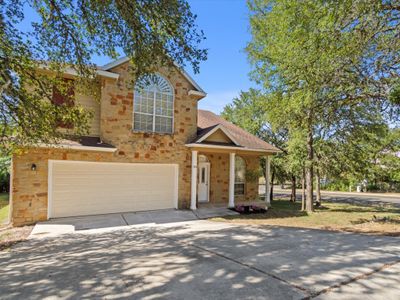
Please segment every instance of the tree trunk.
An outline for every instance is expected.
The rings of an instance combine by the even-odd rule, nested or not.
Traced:
[[[308,166],[306,169],[306,205],[305,210],[308,212],[312,212],[313,210],[313,168],[312,166]]]
[[[312,121],[312,112],[310,112],[308,119],[307,145],[307,150],[306,173],[306,211],[308,212],[312,212],[313,210],[313,166],[314,162],[313,161],[314,157],[313,138],[313,133],[311,121]]]
[[[321,206],[321,198],[320,181],[320,175],[319,168],[317,168],[316,171],[316,203],[317,207]]]
[[[305,209],[305,200],[306,196],[305,189],[305,168],[303,168],[302,179],[302,211],[306,210]]]
[[[275,170],[272,170],[271,177],[270,193],[270,200],[272,203],[273,199],[273,188],[274,184]]]
[[[291,185],[291,194],[290,201],[295,202],[296,202],[296,177],[293,175],[292,174],[291,180],[292,184]]]

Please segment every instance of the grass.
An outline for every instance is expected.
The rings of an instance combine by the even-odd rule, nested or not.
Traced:
[[[286,199],[273,200],[272,207],[264,214],[242,215],[219,218],[214,218],[213,221],[219,221],[243,224],[256,225],[274,225],[305,228],[310,228],[354,232],[383,235],[400,236],[400,209],[388,206],[384,207],[379,206],[362,206],[351,204],[326,202],[320,207],[315,209],[315,212],[309,213],[301,211],[301,202],[292,203]]]

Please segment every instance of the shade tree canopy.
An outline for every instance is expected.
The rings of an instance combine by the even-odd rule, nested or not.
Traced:
[[[398,5],[392,2],[382,1],[354,1],[348,0],[339,2],[280,0],[249,0],[252,39],[246,49],[253,68],[252,77],[260,86],[263,93],[275,96],[265,98],[268,102],[268,120],[273,127],[287,128],[289,135],[289,144],[299,145],[303,144],[307,154],[304,164],[307,178],[307,210],[312,211],[312,178],[317,161],[316,146],[326,139],[339,140],[347,135],[354,136],[360,127],[389,122],[396,127],[399,121],[398,89],[400,65],[400,14]]]
[[[71,86],[94,96],[98,95],[96,69],[91,59],[96,55],[116,59],[120,54],[130,57],[133,78],[148,74],[158,67],[176,64],[181,67],[189,64],[195,72],[199,71],[200,62],[206,59],[207,50],[199,48],[205,34],[196,27],[196,16],[192,13],[186,0],[156,0],[114,1],[82,0],[44,1],[0,0],[0,127],[0,131],[3,148],[42,142],[53,142],[63,136],[56,129],[59,123],[72,124],[77,135],[86,133],[90,113],[76,105],[55,105],[42,99],[51,99],[55,89],[64,96],[70,97]],[[75,72],[74,82],[64,80],[63,72],[68,68]],[[37,72],[45,66],[47,72]]]

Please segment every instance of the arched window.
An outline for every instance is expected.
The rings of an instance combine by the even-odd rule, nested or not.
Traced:
[[[158,74],[153,74],[139,79],[135,86],[134,99],[133,126],[134,131],[165,133],[173,133],[174,90],[169,82],[165,78]]]
[[[234,191],[235,195],[244,195],[245,193],[245,182],[246,164],[243,158],[239,156],[235,156],[235,180]]]

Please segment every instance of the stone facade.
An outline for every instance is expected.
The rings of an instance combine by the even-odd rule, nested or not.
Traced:
[[[12,161],[12,178],[11,221],[13,225],[18,226],[34,223],[38,221],[43,221],[47,219],[48,195],[48,160],[68,160],[91,161],[112,161],[116,155],[112,153],[85,151],[62,149],[47,149],[37,148],[33,149],[25,150],[21,153],[14,155]],[[36,170],[32,172],[31,167],[32,163],[36,165]]]
[[[229,153],[204,153],[200,152],[200,154],[205,155],[208,159],[210,163],[210,196],[209,194],[210,203],[228,203],[229,187]],[[246,201],[253,201],[258,199],[258,180],[254,181],[247,181],[245,184],[245,194],[235,196],[235,203]],[[246,170],[258,170],[260,165],[258,156],[237,154],[241,156],[246,161]]]
[[[185,145],[189,140],[193,139],[197,131],[197,99],[193,97],[188,96],[188,91],[194,88],[181,74],[175,71],[171,73],[166,70],[160,70],[159,73],[169,80],[173,87],[175,92],[174,101],[174,134],[162,134],[140,133],[132,131],[133,117],[133,87],[131,87],[131,80],[127,63],[110,70],[121,75],[116,85],[115,81],[107,80],[103,83],[102,89],[101,108],[101,139],[106,142],[111,144],[118,148],[118,161],[133,162],[174,163],[179,163],[179,202],[183,208],[189,205],[185,202],[190,198],[190,169],[191,165],[190,156],[190,152]]]
[[[133,117],[133,87],[130,87],[130,81],[127,63],[116,67],[111,71],[120,74],[120,80],[102,79],[102,95],[100,103],[100,136],[102,140],[115,146],[118,150],[113,153],[81,150],[34,148],[25,150],[21,153],[14,155],[12,165],[12,185],[11,218],[12,224],[17,226],[33,223],[47,219],[48,169],[48,160],[68,160],[133,163],[177,163],[179,167],[179,181],[178,204],[179,208],[188,208],[190,204],[191,158],[191,151],[184,145],[196,135],[197,127],[197,98],[188,95],[188,91],[194,89],[190,82],[179,72],[168,72],[162,69],[160,73],[168,79],[175,89],[174,110],[174,134],[162,134],[140,133],[132,131]],[[228,202],[229,154],[208,154],[211,164],[211,202]],[[257,187],[250,182],[246,187],[246,199],[256,199]],[[258,160],[257,155],[246,159],[249,167],[258,166]],[[32,163],[36,165],[36,171],[31,170]]]

